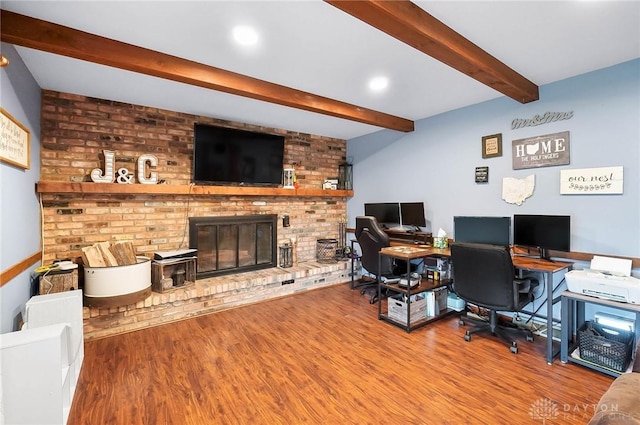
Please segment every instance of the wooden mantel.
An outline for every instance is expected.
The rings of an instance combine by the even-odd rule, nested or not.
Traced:
[[[84,194],[161,195],[190,195],[199,196],[203,195],[216,196],[276,196],[299,197],[353,197],[353,190],[294,189],[245,186],[213,186],[150,184],[127,184],[86,182],[78,183],[41,181],[37,183],[36,189],[37,193],[58,194]]]

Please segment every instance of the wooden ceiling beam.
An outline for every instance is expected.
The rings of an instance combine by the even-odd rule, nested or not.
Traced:
[[[326,0],[324,1],[430,56],[511,98],[521,103],[528,103],[539,99],[539,91],[536,85],[416,5],[408,0]]]
[[[410,120],[280,85],[155,51],[114,40],[1,9],[1,19],[0,32],[2,41],[21,46],[161,78],[272,103],[394,130],[409,132],[414,130],[414,123]]]

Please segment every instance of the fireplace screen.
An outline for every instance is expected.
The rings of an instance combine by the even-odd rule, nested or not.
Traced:
[[[198,249],[197,272],[197,277],[200,278],[272,267],[276,267],[277,215],[253,215],[251,216],[207,217],[189,218],[189,225],[190,233],[189,242],[190,248]]]

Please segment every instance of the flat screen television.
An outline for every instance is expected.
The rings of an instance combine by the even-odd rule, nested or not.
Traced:
[[[419,232],[420,227],[426,227],[426,221],[424,207],[424,202],[412,202],[410,203],[400,203],[401,221],[401,226],[408,226],[416,228]]]
[[[394,227],[400,225],[400,212],[398,203],[365,203],[364,206],[365,215],[375,217],[379,225],[384,228]]]
[[[481,243],[504,246],[509,246],[511,234],[511,217],[475,216],[454,216],[454,242]]]
[[[514,245],[526,247],[531,247],[539,249],[541,258],[549,259],[548,250],[566,251],[570,251],[570,216],[564,215],[513,215],[514,231]]]
[[[193,182],[199,184],[269,186],[279,186],[282,182],[285,137],[283,136],[221,127],[196,123],[194,127],[193,172]]]

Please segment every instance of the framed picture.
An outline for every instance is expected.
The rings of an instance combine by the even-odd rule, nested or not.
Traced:
[[[476,167],[475,170],[475,182],[478,183],[488,183],[489,171],[489,167],[485,166],[481,166],[483,167]]]
[[[487,158],[498,157],[502,156],[502,134],[501,133],[482,137],[482,158]]]
[[[0,107],[0,161],[1,161],[26,169],[30,169],[30,133],[27,128],[19,122],[5,110]]]

